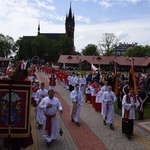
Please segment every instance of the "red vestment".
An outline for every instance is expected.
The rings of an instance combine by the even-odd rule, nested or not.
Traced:
[[[53,72],[49,77],[50,81],[49,82],[49,86],[56,86],[56,76]]]

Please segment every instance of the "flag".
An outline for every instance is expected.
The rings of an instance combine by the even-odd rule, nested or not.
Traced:
[[[132,88],[130,87],[134,88],[134,92],[137,93],[138,89],[137,91],[137,86],[135,74],[134,69],[134,59],[132,58],[131,60],[131,64],[129,78],[129,88]]]
[[[9,61],[5,74],[8,75],[9,75],[11,68],[11,61]]]
[[[119,86],[117,72],[117,67],[116,58],[115,56],[114,65],[114,81],[113,90],[116,96],[117,95],[119,94],[118,87]]]
[[[95,73],[97,72],[95,71],[99,69],[98,68],[92,64],[91,65],[91,71]]]

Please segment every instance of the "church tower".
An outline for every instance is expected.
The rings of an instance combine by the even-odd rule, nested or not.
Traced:
[[[65,27],[66,31],[66,36],[67,34],[70,38],[72,43],[72,51],[74,51],[74,35],[75,21],[74,22],[75,18],[74,20],[74,15],[72,14],[71,3],[70,1],[70,6],[69,13],[70,14],[66,15]]]
[[[38,23],[38,35],[40,35],[40,20]]]

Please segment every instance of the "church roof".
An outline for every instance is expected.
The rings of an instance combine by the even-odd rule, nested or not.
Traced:
[[[41,33],[38,35],[42,35],[51,40],[56,40],[56,41],[60,40],[61,36],[66,35],[65,33]]]
[[[23,36],[23,39],[27,39],[25,40],[30,39],[28,40],[35,38],[37,36]]]
[[[40,33],[39,35],[45,36],[47,39],[52,40],[59,41],[61,37],[62,36],[67,34],[63,33]],[[24,39],[32,39],[38,36],[23,36]]]

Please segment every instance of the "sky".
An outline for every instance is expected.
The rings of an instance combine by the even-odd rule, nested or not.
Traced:
[[[138,43],[138,45],[150,45],[150,0],[0,0],[0,34],[7,35],[11,37],[16,41],[19,37],[28,36],[36,36],[37,34],[38,22],[40,22],[40,33],[65,33],[65,20],[66,16],[69,12],[70,4],[75,18],[75,27],[74,38],[75,50],[79,52],[89,44],[94,44],[98,46],[103,37],[103,33],[113,33],[118,38],[119,38],[121,43],[127,43],[131,44],[134,43]]]

